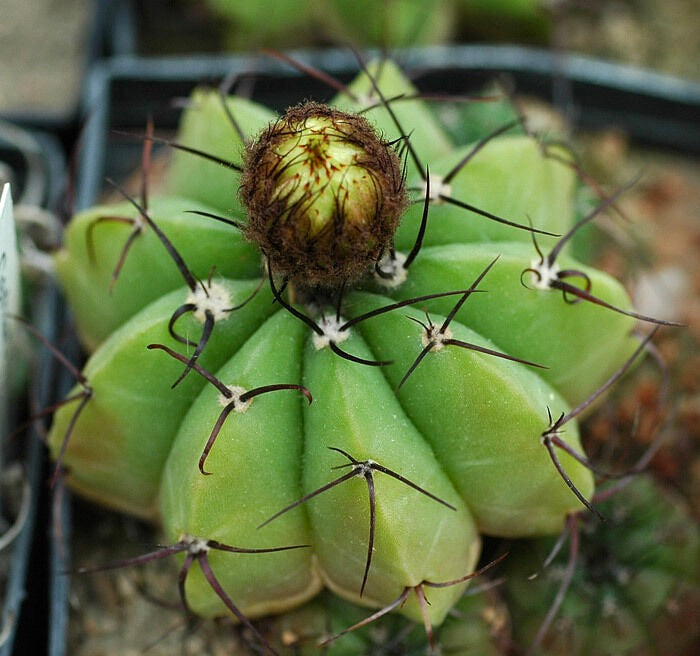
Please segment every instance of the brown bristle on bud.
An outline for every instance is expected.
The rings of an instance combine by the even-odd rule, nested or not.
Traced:
[[[298,286],[333,288],[361,277],[389,245],[408,201],[400,161],[393,147],[383,141],[364,117],[343,112],[318,103],[308,102],[289,109],[285,115],[269,126],[246,149],[240,189],[241,200],[248,209],[247,238],[258,244],[269,259],[274,273],[282,275]]]

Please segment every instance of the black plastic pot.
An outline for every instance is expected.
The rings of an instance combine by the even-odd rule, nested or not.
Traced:
[[[21,636],[30,621],[29,614],[35,609],[32,598],[46,588],[48,577],[45,567],[41,566],[44,554],[36,545],[35,532],[44,490],[45,449],[39,433],[35,429],[13,433],[27,421],[31,409],[46,407],[53,395],[50,356],[45,352],[34,367],[30,367],[30,378],[21,391],[13,391],[9,407],[9,436],[1,443],[3,475],[16,465],[21,468],[24,492],[18,518],[2,539],[11,561],[3,594],[2,625],[0,644],[0,656],[9,656],[14,653],[16,643],[22,642]],[[61,148],[53,136],[26,130],[6,122],[0,122],[0,159],[11,182],[17,215],[21,207],[52,208],[56,204],[65,184],[65,164]],[[39,275],[26,282],[23,315],[49,340],[54,340],[59,299],[56,290]],[[14,325],[18,332],[31,341],[22,325]],[[8,364],[12,370],[22,366],[17,358]],[[24,646],[41,643],[37,641],[23,642]],[[41,633],[34,626],[34,637]]]
[[[597,129],[617,126],[637,142],[700,154],[700,85],[650,72],[585,58],[517,47],[464,46],[399,52],[398,60],[414,77],[422,92],[463,94],[478,91],[497,75],[509,75],[518,93],[530,94],[568,109],[576,127]],[[186,97],[197,83],[208,82],[216,84],[231,74],[253,74],[252,98],[280,111],[304,98],[329,99],[335,92],[316,79],[302,75],[279,62],[254,56],[201,57],[146,59],[125,54],[96,64],[86,82],[86,117],[75,194],[76,210],[95,203],[105,188],[105,176],[119,181],[139,168],[142,145],[137,135],[143,132],[147,117],[153,116],[157,131],[175,129],[179,113],[175,99]],[[50,656],[65,656],[68,620],[69,578],[63,574],[70,566],[70,497],[65,493],[56,507],[60,532],[52,537],[51,583]],[[346,81],[358,71],[358,63],[350,51],[334,51],[292,53],[293,57]],[[72,382],[66,375],[56,397],[65,393]]]

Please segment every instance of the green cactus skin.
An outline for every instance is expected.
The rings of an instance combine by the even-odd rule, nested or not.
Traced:
[[[498,254],[499,260],[484,282],[487,293],[472,296],[459,312],[456,318],[486,336],[503,350],[549,367],[537,373],[551,384],[572,404],[582,401],[618,368],[621,362],[633,352],[639,342],[630,334],[635,322],[629,317],[583,303],[568,307],[568,312],[562,312],[562,297],[551,290],[523,289],[519,275],[532,261],[532,248],[520,243],[500,242],[480,244],[457,244],[425,248],[412,268],[410,278],[395,292],[398,298],[409,298],[425,294],[431,285],[444,284],[458,276],[475,277]],[[590,276],[597,295],[624,309],[630,309],[630,301],[623,287],[609,276],[562,256],[559,260],[563,268],[577,268]],[[452,305],[449,299],[437,299],[430,306],[446,314]],[[601,331],[607,336],[604,341],[600,339]],[[616,357],[610,359],[611,348]]]
[[[200,377],[189,376],[175,388],[170,387],[183,369],[177,362],[154,355],[144,358],[145,344],[160,343],[175,348],[179,346],[168,333],[167,326],[172,310],[184,301],[190,290],[181,287],[157,299],[110,335],[86,365],[84,372],[90,383],[93,397],[80,415],[80,427],[70,438],[72,485],[80,492],[96,501],[141,517],[155,519],[157,515],[157,496],[162,469],[172,444],[173,438],[189,404],[205,383]],[[265,318],[275,310],[270,293],[262,290],[233,321],[221,320],[202,357],[202,365],[217,369],[228,359],[229,349],[246,342]],[[219,281],[230,290],[232,299],[243,300],[258,286],[254,281]],[[54,435],[66,430],[70,412],[57,414]],[[202,329],[194,317],[184,317],[182,329],[192,332]],[[128,386],[121,383],[125,378],[131,379]]]
[[[560,234],[571,222],[571,196],[575,181],[572,171],[553,160],[538,155],[539,144],[528,136],[508,136],[490,142],[475,154],[450,182],[452,190],[469,190],[468,194],[452,194],[458,199],[468,202],[481,209],[526,225],[529,219],[534,227]],[[519,240],[530,244],[531,236],[529,232],[491,221],[484,220],[461,208],[442,202],[431,207],[430,221],[424,242],[426,246],[467,242],[510,241]],[[445,156],[429,160],[431,177],[437,182],[470,153],[472,145],[455,148]],[[396,236],[396,246],[400,249],[411,249],[421,216],[421,207],[415,204],[407,213]],[[519,171],[518,175],[505,178],[499,174],[504,159],[509,161],[509,167]],[[557,240],[553,237],[538,236],[538,241],[545,248]],[[409,179],[409,186],[419,186],[421,178],[415,175]],[[540,193],[544,185],[552,185],[545,198]],[[562,150],[558,148],[558,154],[568,157]]]
[[[97,206],[74,216],[64,234],[64,246],[55,257],[56,271],[74,315],[81,340],[91,352],[123,323],[150,302],[183,285],[182,277],[152,231],[143,228],[139,238],[135,239],[119,277],[118,283],[112,284],[112,278],[127,234],[133,229],[115,221],[95,222],[102,217],[118,217],[136,222],[140,212],[127,201],[109,206]],[[256,250],[237,233],[226,226],[198,219],[187,211],[212,211],[212,207],[184,198],[171,196],[166,198],[155,198],[151,201],[150,214],[183,257],[196,276],[206,279],[212,267],[209,252],[224,245],[231,256],[216,270],[220,275],[232,278],[252,278],[259,271],[259,256]]]
[[[459,579],[476,569],[482,534],[517,537],[555,534],[581,505],[552,464],[540,439],[549,419],[584,399],[624,362],[637,343],[629,336],[633,319],[589,303],[568,304],[558,291],[523,287],[520,276],[537,256],[529,230],[501,224],[436,200],[431,203],[425,243],[405,277],[382,285],[370,274],[344,296],[338,332],[318,328],[337,311],[329,305],[323,314],[304,299],[289,310],[307,315],[318,331],[274,302],[267,287],[241,307],[263,276],[257,251],[235,229],[182,210],[223,214],[241,225],[246,220],[236,195],[240,171],[177,151],[166,181],[179,197],[149,200],[150,216],[174,244],[193,276],[204,281],[215,265],[213,284],[229,288],[230,298],[213,309],[208,281],[181,288],[181,275],[148,224],[134,240],[116,284],[110,281],[131,227],[100,217],[139,216],[133,204],[96,208],[74,218],[56,262],[85,344],[95,351],[84,370],[93,393],[71,431],[63,459],[70,485],[99,502],[160,522],[170,544],[189,538],[246,548],[309,547],[267,554],[237,554],[212,550],[208,559],[222,587],[247,618],[292,610],[325,587],[344,599],[377,609],[388,605],[406,589]],[[574,176],[570,167],[547,156],[531,137],[511,136],[490,140],[441,192],[464,202],[476,203],[514,223],[563,234],[573,223]],[[408,184],[419,187],[424,163],[443,175],[469,151],[453,145],[424,102],[413,98],[392,105],[419,158],[408,160]],[[214,94],[195,91],[176,142],[241,163],[243,143]],[[448,325],[452,338],[548,367],[544,369],[445,343],[427,353],[409,377],[397,388],[425,344],[421,321],[441,326],[460,297],[453,295],[386,312],[339,330],[344,321],[395,302],[438,292],[465,290],[488,271]],[[337,100],[343,110],[378,103],[364,114],[388,141],[402,136],[364,73]],[[418,620],[424,612],[433,626],[441,623],[467,584],[430,589],[430,605],[421,610],[418,596],[410,594],[399,612]],[[227,610],[197,567],[191,570],[184,585],[189,606],[201,615],[218,616]],[[241,133],[253,137],[271,118],[269,110],[235,97],[227,101]],[[561,255],[562,267],[586,270],[598,297],[627,310],[631,304],[620,284]],[[187,361],[202,332],[206,306],[217,316],[211,337],[192,371],[182,378],[183,365],[152,344],[183,351]],[[404,252],[412,247],[421,217],[422,198],[419,190],[397,234],[397,247]],[[391,63],[384,64],[378,83],[385,98],[412,93],[412,87]],[[593,475],[564,452],[561,464],[584,497],[593,495]],[[49,441],[54,456],[61,450],[75,408],[65,404],[56,414]],[[228,407],[234,394],[271,385],[297,386],[264,394]],[[189,302],[197,310],[177,320],[177,334],[189,340],[187,348],[167,332],[170,317]],[[337,356],[335,348],[362,360],[391,360],[386,366],[368,366]],[[581,452],[575,419],[561,438]],[[209,371],[230,391],[227,397],[203,379]],[[545,252],[557,240],[537,235]]]
[[[182,195],[234,216],[243,216],[245,211],[236,192],[240,178],[240,172],[235,169],[219,165],[206,159],[194,157],[186,152],[175,150],[172,155],[167,178],[168,194]],[[194,91],[190,99],[190,109],[183,114],[179,132],[187,141],[209,154],[227,161],[240,162],[243,142],[238,131],[233,129],[217,92],[203,87]],[[275,112],[255,103],[233,96],[227,98],[226,105],[243,134],[248,136],[257,134],[276,118]]]

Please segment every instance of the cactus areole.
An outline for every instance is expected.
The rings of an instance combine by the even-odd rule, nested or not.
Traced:
[[[179,552],[184,559],[179,588],[186,608],[205,617],[232,613],[240,622],[293,609],[326,588],[343,599],[439,625],[460,597],[480,558],[481,535],[520,537],[556,534],[593,494],[593,478],[579,440],[576,416],[638,347],[631,304],[622,286],[608,275],[575,261],[564,248],[572,233],[596,214],[575,217],[576,172],[566,151],[524,134],[486,136],[473,146],[453,144],[445,128],[395,65],[388,61],[376,68],[377,80],[365,72],[328,106],[305,102],[280,117],[252,101],[196,89],[183,116],[172,157],[164,180],[171,194],[88,209],[72,218],[55,264],[83,342],[92,353],[75,388],[55,414],[49,444],[73,488],[95,501],[159,523],[169,545],[157,557]],[[554,273],[540,286],[531,261],[539,257]]]
[[[247,147],[240,189],[241,200],[248,210],[247,237],[259,245],[275,271],[304,286],[338,287],[341,283],[357,279],[376,261],[389,244],[408,201],[401,165],[393,147],[383,142],[368,121],[360,115],[343,112],[317,103],[309,102],[290,109]]]

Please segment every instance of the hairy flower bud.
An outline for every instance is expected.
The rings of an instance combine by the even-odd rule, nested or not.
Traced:
[[[382,141],[367,120],[360,116],[342,112],[318,103],[304,103],[288,110],[285,115],[266,129],[246,150],[240,192],[242,202],[248,209],[247,237],[259,245],[269,259],[274,272],[281,274],[302,287],[336,287],[361,276],[389,244],[408,201],[401,163],[392,146]]]

